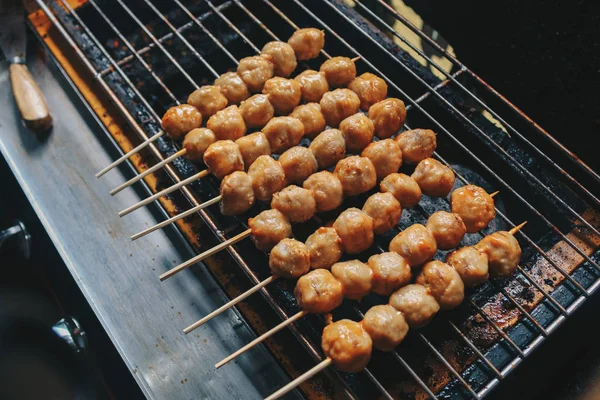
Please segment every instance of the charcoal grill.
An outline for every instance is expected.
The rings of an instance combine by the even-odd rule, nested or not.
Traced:
[[[459,310],[439,315],[429,327],[412,333],[398,349],[390,354],[375,353],[366,371],[351,376],[328,369],[326,376],[300,386],[306,397],[346,396],[352,398],[482,398],[507,375],[595,291],[600,281],[599,245],[600,176],[443,48],[383,1],[353,0],[352,6],[337,0],[222,0],[193,2],[182,0],[87,0],[79,2],[64,0],[36,1],[42,9],[29,17],[42,41],[47,37],[46,18],[53,24],[54,32],[93,79],[131,129],[120,133],[107,124],[106,131],[126,156],[141,143],[152,142],[139,156],[131,157],[131,165],[140,173],[179,150],[176,144],[161,136],[160,117],[167,108],[184,100],[192,90],[235,68],[238,59],[256,53],[266,41],[288,38],[297,27],[317,27],[326,31],[325,53],[319,58],[299,65],[316,69],[328,54],[362,58],[357,63],[359,72],[373,72],[387,80],[390,96],[400,97],[408,106],[407,126],[432,128],[438,133],[438,150],[434,156],[454,170],[460,184],[475,183],[491,192],[499,189],[497,218],[485,232],[506,228],[528,219],[528,226],[517,235],[524,251],[517,275],[502,282],[489,282],[471,293]],[[292,377],[321,359],[320,335],[324,322],[320,316],[310,316],[291,326],[281,339],[267,342],[268,348]],[[256,284],[268,275],[267,257],[245,241],[227,249],[229,255],[206,265],[230,295],[238,293],[240,285]],[[245,230],[247,217],[257,214],[259,205],[240,218],[221,216],[214,207],[196,213],[207,228],[194,228],[194,220],[177,225],[198,252]],[[262,299],[239,308],[257,333],[274,324],[272,316],[285,319],[298,311],[287,282],[278,282],[261,290]],[[159,203],[170,216],[218,196],[218,182],[211,177],[192,183]],[[179,158],[143,181],[148,194],[194,175],[199,168]],[[419,207],[405,211],[398,230],[425,220],[432,211],[449,207],[445,199],[425,199]],[[397,24],[402,24],[416,34],[424,44],[453,65],[449,71],[442,68],[418,46],[398,33]],[[360,304],[348,302],[334,312],[334,318],[355,318],[382,299],[370,298]],[[378,238],[375,248],[384,248],[397,231]],[[401,48],[400,42],[425,60],[425,67]],[[313,221],[295,232],[300,238],[316,226]],[[464,244],[474,243],[481,237],[476,234],[466,236]],[[177,279],[187,279],[184,272]]]

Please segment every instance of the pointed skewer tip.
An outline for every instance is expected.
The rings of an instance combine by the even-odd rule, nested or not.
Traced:
[[[528,221],[525,221],[519,225],[512,228],[509,232],[509,233],[513,235],[519,231],[526,225]]]
[[[491,193],[490,196],[491,197],[493,198],[494,197],[500,192],[498,191]]]

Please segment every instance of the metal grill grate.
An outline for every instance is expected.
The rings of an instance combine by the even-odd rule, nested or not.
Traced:
[[[190,2],[181,0],[88,0],[75,10],[66,0],[53,0],[47,5],[38,0],[39,5],[72,46],[142,140],[152,142],[148,149],[159,161],[178,151],[175,144],[161,136],[160,116],[169,107],[185,99],[192,90],[235,67],[239,58],[258,53],[264,42],[288,38],[296,28],[314,26],[326,31],[326,45],[321,58],[300,65],[301,70],[316,66],[331,54],[362,58],[357,63],[359,72],[372,72],[384,78],[389,86],[389,95],[401,98],[408,106],[407,125],[431,128],[437,131],[439,144],[435,157],[452,168],[462,184],[472,183],[501,192],[496,221],[488,228],[489,232],[529,219],[528,227],[518,235],[524,251],[518,275],[503,282],[491,282],[474,291],[459,310],[439,316],[433,326],[411,334],[397,350],[389,354],[375,354],[369,368],[358,376],[338,375],[352,397],[371,398],[376,394],[390,399],[402,394],[481,398],[489,391],[590,295],[599,286],[600,268],[595,250],[600,244],[598,226],[600,176],[541,129],[461,63],[382,0],[375,1],[384,14],[376,14],[366,0],[354,0],[354,10],[335,0],[286,1],[248,0]],[[242,243],[227,250],[255,285],[266,272],[266,257]],[[313,315],[289,328],[314,359],[320,361],[319,336],[324,321]],[[221,242],[245,228],[245,219],[227,218],[203,209],[199,214]],[[282,319],[298,311],[284,284],[261,289],[261,293]],[[448,72],[391,26],[400,22],[451,62],[452,70]],[[182,188],[183,194],[193,206],[218,195],[216,179],[208,179]],[[425,220],[433,210],[449,207],[446,199],[431,199],[404,213],[400,228]],[[180,182],[198,171],[187,161],[177,160],[164,168],[173,181]],[[393,40],[402,41],[445,77],[442,81],[399,48]],[[341,316],[359,317],[371,305],[368,301],[360,305],[348,302],[336,312]],[[383,249],[396,232],[378,239],[376,248]],[[470,244],[480,239],[475,233],[464,240]],[[485,117],[490,114],[502,129]]]

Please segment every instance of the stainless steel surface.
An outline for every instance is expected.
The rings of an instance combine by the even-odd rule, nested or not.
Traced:
[[[184,279],[161,284],[156,276],[173,263],[182,261],[192,256],[187,248],[175,248],[174,243],[184,243],[180,240],[171,241],[166,232],[156,233],[145,241],[131,242],[129,234],[145,227],[154,220],[152,208],[140,211],[126,220],[120,219],[114,211],[137,200],[139,195],[129,189],[115,199],[107,191],[131,175],[126,166],[111,172],[99,181],[94,174],[114,158],[112,145],[100,140],[105,137],[96,123],[80,105],[80,99],[66,95],[72,92],[58,69],[49,70],[49,60],[30,56],[29,66],[47,95],[51,111],[57,116],[51,135],[42,140],[33,135],[22,126],[12,99],[6,65],[0,65],[0,149],[72,275],[147,397],[159,399],[190,398],[263,398],[288,380],[265,350],[254,352],[251,365],[236,364],[229,366],[226,375],[210,366],[251,339],[253,335],[234,311],[187,337],[182,331],[188,318],[200,318],[227,300],[209,275],[201,271]]]
[[[1,0],[0,5],[0,47],[6,59],[13,63],[22,63],[25,61],[26,39],[26,33],[24,7],[21,0]]]

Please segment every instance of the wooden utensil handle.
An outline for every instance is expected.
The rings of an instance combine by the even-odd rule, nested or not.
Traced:
[[[25,64],[11,64],[9,68],[12,88],[15,100],[25,125],[30,129],[39,132],[49,129],[52,125],[52,119],[44,95]]]

